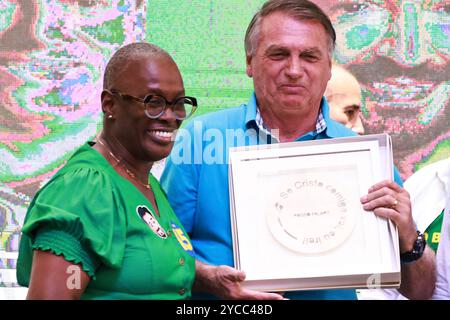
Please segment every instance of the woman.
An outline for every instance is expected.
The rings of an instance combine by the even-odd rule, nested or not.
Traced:
[[[183,120],[192,114],[197,105],[195,98],[185,97],[182,78],[177,66],[170,56],[160,48],[147,43],[134,43],[121,48],[113,55],[106,68],[104,78],[104,89],[101,96],[104,128],[96,143],[90,142],[80,148],[60,171],[37,193],[28,210],[23,229],[17,271],[18,282],[22,285],[29,286],[28,299],[180,299],[189,297],[194,279],[195,265],[190,242],[183,228],[171,208],[156,179],[149,174],[153,163],[167,156],[172,149],[175,132]]]

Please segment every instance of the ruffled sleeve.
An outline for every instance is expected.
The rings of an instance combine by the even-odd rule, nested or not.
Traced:
[[[28,285],[31,269],[33,249],[49,250],[58,255],[63,255],[66,260],[76,263],[81,263],[83,268],[90,276],[95,278],[95,270],[99,265],[104,264],[113,268],[121,267],[126,241],[126,218],[108,174],[103,171],[89,168],[77,168],[66,172],[60,172],[42,189],[36,195],[28,210],[22,230],[22,237],[20,245],[17,272],[18,282],[22,285]]]

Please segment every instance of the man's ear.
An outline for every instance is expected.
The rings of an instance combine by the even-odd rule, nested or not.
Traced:
[[[103,113],[108,116],[110,115],[114,117],[115,107],[113,98],[111,94],[104,90],[101,94],[101,104]]]
[[[246,58],[246,73],[251,79],[252,75],[252,67],[251,63],[252,59],[252,56],[247,55]]]
[[[329,66],[328,73],[329,73],[328,77],[328,81],[331,79],[332,75],[332,68],[333,64],[332,59],[329,59]]]

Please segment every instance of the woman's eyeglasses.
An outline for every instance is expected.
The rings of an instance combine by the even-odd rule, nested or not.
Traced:
[[[148,118],[153,119],[157,119],[163,115],[167,107],[167,106],[171,106],[177,120],[183,120],[187,118],[193,114],[197,107],[197,99],[193,97],[186,96],[177,98],[176,100],[172,102],[168,101],[165,97],[157,95],[151,94],[147,95],[143,98],[140,98],[126,94],[124,94],[116,90],[104,90],[112,95],[117,95],[124,99],[132,100],[143,103],[145,108],[145,113]]]

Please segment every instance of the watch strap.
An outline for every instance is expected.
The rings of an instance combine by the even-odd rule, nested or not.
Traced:
[[[420,231],[417,231],[417,237],[413,245],[413,249],[411,251],[402,253],[400,255],[401,263],[410,263],[416,261],[422,257],[424,251],[426,246],[426,242],[425,237]]]

